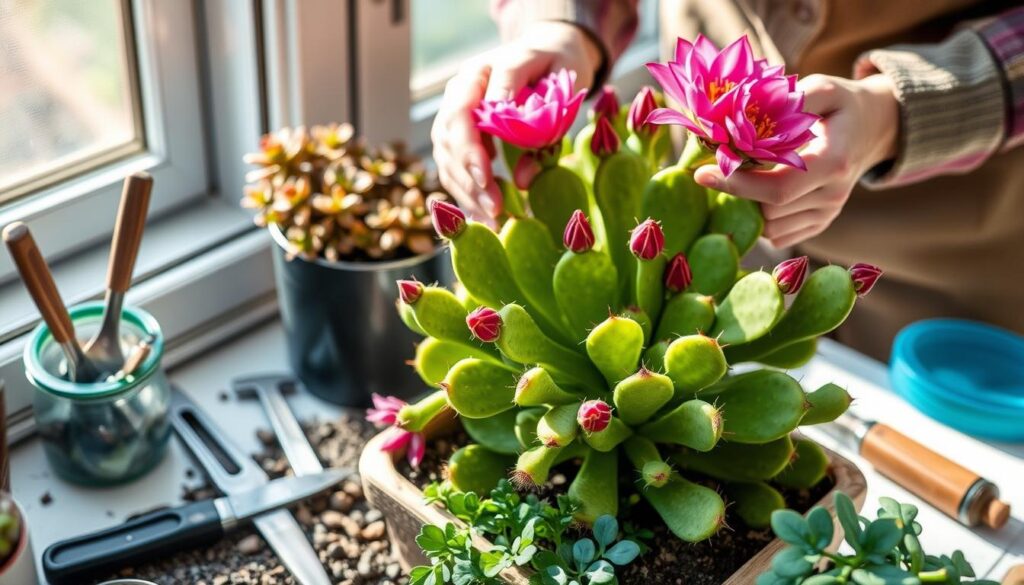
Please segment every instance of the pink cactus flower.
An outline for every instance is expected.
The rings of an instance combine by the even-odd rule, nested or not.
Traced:
[[[601,159],[612,155],[619,151],[621,143],[618,135],[608,118],[604,116],[600,116],[597,120],[590,147],[593,154]]]
[[[691,270],[687,260],[684,254],[678,252],[671,260],[665,272],[664,281],[665,287],[672,292],[681,292],[689,287],[693,279]]]
[[[796,90],[796,76],[785,76],[782,66],[769,66],[765,60],[755,59],[748,39],[744,36],[720,51],[706,38],[698,36],[694,44],[679,38],[674,59],[667,63],[649,63],[648,69],[669,96],[680,104],[681,111],[660,107],[647,118],[647,123],[682,125],[715,152],[718,165],[724,175],[729,176],[744,163],[765,164],[782,164],[805,169],[805,163],[796,151],[815,136],[810,128],[820,117],[803,111],[804,93]]]
[[[582,403],[577,414],[577,422],[583,430],[590,433],[603,431],[610,424],[611,416],[611,407],[605,402],[601,400],[589,400]]]
[[[474,337],[479,340],[488,343],[496,341],[500,335],[502,323],[502,319],[498,313],[492,309],[487,307],[481,306],[476,309],[467,315],[466,320],[467,326]]]
[[[807,256],[802,256],[783,261],[776,266],[772,274],[783,294],[796,294],[802,286],[808,270],[809,260]]]
[[[415,280],[398,280],[397,284],[399,291],[399,295],[402,302],[408,304],[413,304],[419,299],[423,292],[424,288],[423,284]]]
[[[458,235],[462,230],[466,222],[466,215],[456,206],[444,201],[435,199],[431,202],[429,210],[434,228],[438,235],[445,238],[452,238]]]
[[[563,234],[563,243],[567,249],[578,254],[591,250],[595,242],[595,237],[591,227],[584,213],[580,210],[575,210],[571,216],[567,224]]]
[[[630,250],[636,257],[642,260],[652,260],[663,252],[665,245],[665,239],[663,231],[658,222],[649,218],[636,227],[632,232],[630,240]]]
[[[387,437],[381,447],[386,453],[406,449],[406,458],[413,467],[418,467],[424,457],[425,449],[425,438],[422,434],[404,430],[398,426],[398,414],[407,403],[393,396],[382,396],[373,392],[372,397],[374,407],[367,410],[366,419],[379,427],[390,426]]]
[[[474,111],[478,129],[493,135],[510,144],[529,150],[539,150],[559,144],[570,128],[577,115],[586,93],[585,89],[574,92],[576,73],[563,68],[542,78],[534,85],[523,88],[513,99],[485,101]]]
[[[649,136],[653,134],[656,129],[654,125],[648,124],[647,120],[651,113],[658,108],[653,90],[650,86],[644,86],[636,96],[630,106],[628,121],[628,126],[631,131],[642,136]]]
[[[862,263],[857,263],[849,268],[849,272],[853,281],[855,290],[858,296],[863,297],[868,294],[883,273],[881,269],[873,265]]]
[[[591,110],[593,117],[598,118],[604,116],[613,121],[619,116],[620,107],[617,95],[614,87],[610,85],[605,85],[599,92]]]

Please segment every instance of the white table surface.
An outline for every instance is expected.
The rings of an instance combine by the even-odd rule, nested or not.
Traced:
[[[961,548],[980,575],[999,580],[1011,566],[1024,563],[1024,444],[1012,445],[980,441],[961,434],[922,415],[889,391],[886,366],[827,340],[822,340],[818,357],[795,374],[809,390],[831,381],[846,387],[855,398],[854,408],[858,413],[886,423],[981,474],[1002,487],[1003,498],[1013,506],[1013,517],[1003,530],[967,529],[876,473],[858,456],[822,438],[822,443],[840,451],[860,466],[869,481],[865,511],[870,517],[878,507],[878,496],[887,496],[919,505],[925,550],[937,555]],[[154,471],[130,484],[113,488],[82,488],[55,478],[46,465],[39,439],[29,439],[12,449],[12,488],[16,499],[26,511],[33,548],[37,559],[46,546],[58,540],[119,523],[129,515],[163,505],[179,504],[183,484],[201,481],[201,473],[187,481],[185,471],[194,466],[176,439],[172,441],[170,453]],[[254,429],[269,426],[256,400],[219,399],[220,392],[228,390],[231,377],[258,373],[287,371],[283,331],[277,321],[248,332],[221,348],[171,372],[171,379],[199,403],[248,452],[260,450]],[[329,420],[342,410],[303,392],[289,399],[299,418]],[[48,491],[53,501],[44,507],[39,498]]]

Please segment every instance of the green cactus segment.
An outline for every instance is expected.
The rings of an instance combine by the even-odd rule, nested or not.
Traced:
[[[521,412],[517,409],[510,409],[494,416],[480,419],[465,418],[461,419],[463,427],[472,440],[497,453],[512,455],[518,454],[522,450],[515,431],[516,420]]]
[[[586,455],[583,463],[568,490],[568,496],[582,505],[575,515],[577,520],[590,525],[600,516],[606,515],[616,516],[618,509],[618,482],[614,480],[618,471],[618,459],[616,450],[606,452],[591,450]]]
[[[767,334],[783,314],[785,308],[783,294],[772,275],[761,271],[748,274],[734,284],[723,302],[717,307],[715,323],[710,335],[717,338],[724,345],[748,343]]]
[[[622,282],[629,282],[635,269],[636,263],[630,252],[628,243],[631,229],[640,213],[640,203],[644,188],[650,176],[649,169],[645,161],[640,157],[627,150],[623,150],[602,160],[597,168],[593,185],[595,200],[600,212],[607,244],[607,249],[616,267]]]
[[[553,341],[542,332],[524,308],[515,304],[510,304],[503,307],[499,312],[502,322],[501,333],[495,343],[503,355],[514,362],[525,364],[540,365],[551,374],[560,385],[581,386],[588,388],[603,388],[605,383],[601,375],[586,357]],[[512,395],[508,401],[511,406]]]
[[[750,343],[730,347],[726,353],[730,363],[758,360],[788,345],[822,335],[835,329],[847,318],[857,298],[850,275],[844,268],[837,266],[827,266],[814,271],[807,279],[789,308],[768,335]]]
[[[500,176],[495,176],[494,179],[499,188],[503,198],[503,209],[510,217],[517,218],[521,218],[526,216],[526,209],[523,195],[512,181]]]
[[[771,480],[780,486],[798,489],[806,489],[817,485],[827,474],[829,463],[829,459],[823,448],[812,441],[805,439],[794,439],[795,454],[792,463],[780,473]]]
[[[466,345],[473,345],[465,320],[468,312],[456,295],[444,288],[433,286],[426,286],[419,299],[415,303],[406,306],[411,308],[416,321],[426,334],[435,338],[452,341]]]
[[[667,483],[671,476],[672,471],[670,466],[663,460],[657,447],[652,441],[640,436],[632,436],[623,443],[624,450],[627,456],[639,472],[645,487],[662,487]]]
[[[661,313],[665,293],[663,280],[667,259],[663,254],[650,260],[634,260],[637,266],[636,271],[634,298],[636,305],[648,315],[653,320],[657,320]]]
[[[686,480],[675,474],[667,484],[658,488],[650,487],[642,491],[643,496],[648,500],[676,536],[688,542],[699,542],[711,537],[724,525],[725,506],[721,497],[713,490]]]
[[[506,222],[500,233],[500,239],[506,251],[513,276],[531,309],[543,316],[539,325],[551,324],[559,327],[548,333],[559,338],[567,338],[567,331],[562,321],[557,303],[555,299],[552,281],[555,267],[561,255],[560,249],[551,244],[551,238],[545,225],[534,218],[513,218]]]
[[[500,480],[506,477],[508,471],[515,463],[515,457],[492,451],[480,445],[471,444],[459,449],[449,458],[447,470],[447,478],[456,490],[464,492],[488,493],[496,487]]]
[[[645,345],[651,338],[653,331],[653,324],[649,316],[641,308],[634,306],[628,306],[620,312],[619,317],[633,320],[640,325],[643,333]]]
[[[674,388],[671,379],[662,374],[650,371],[646,369],[641,370],[621,380],[615,387],[613,393],[613,401],[615,405],[617,414],[626,425],[634,426],[647,421],[661,408],[670,401],[674,393]]]
[[[556,301],[567,321],[576,341],[582,341],[593,326],[618,309],[620,286],[615,266],[607,254],[597,250],[591,250],[580,254],[566,251],[556,265],[553,280],[553,288]]]
[[[539,421],[537,427],[537,437],[541,444],[547,447],[564,447],[575,439],[579,431],[576,416],[579,409],[579,403],[574,403],[554,407],[547,411]]]
[[[600,160],[591,150],[591,144],[596,125],[593,121],[580,128],[573,142],[572,156],[574,160],[574,167],[576,171],[585,184],[593,184],[594,177]]]
[[[514,401],[518,406],[564,405],[578,401],[579,397],[564,390],[556,384],[550,374],[541,367],[535,367],[524,373],[520,378],[515,391]]]
[[[482,418],[491,417],[514,407],[513,399],[516,379],[514,374],[505,367],[486,361],[473,358],[468,358],[460,361],[450,369],[443,383],[450,405],[464,418]]]
[[[711,328],[715,320],[715,305],[712,297],[695,293],[682,293],[674,296],[666,302],[654,339],[660,340],[673,339],[680,336],[707,333]]]
[[[788,436],[769,443],[753,445],[722,441],[711,452],[701,452],[693,451],[675,456],[671,459],[685,469],[690,469],[724,481],[750,482],[768,480],[779,474],[790,462],[794,452],[794,445]]]
[[[583,182],[573,171],[559,166],[552,166],[541,171],[534,179],[530,187],[528,197],[534,216],[546,226],[553,243],[557,247],[561,247],[561,239],[563,231],[573,211],[578,209],[585,210],[589,209],[587,191]]]
[[[650,370],[662,373],[666,371],[665,362],[665,355],[671,342],[670,340],[662,340],[650,346],[643,354],[643,365]]]
[[[722,348],[714,338],[701,335],[689,335],[675,339],[667,348],[664,359],[666,373],[673,383],[677,391],[683,395],[690,395],[716,382],[724,376],[728,368]]]
[[[527,408],[516,413],[515,424],[515,435],[521,447],[520,452],[524,449],[530,449],[538,445],[537,432],[537,425],[547,410],[542,408]]]
[[[786,507],[785,500],[780,492],[764,482],[737,482],[735,483],[726,483],[723,487],[728,498],[735,506],[735,510],[744,523],[752,528],[759,529],[769,527],[772,512]]]
[[[803,425],[815,425],[834,421],[848,409],[853,400],[849,393],[843,387],[829,383],[806,395],[806,400],[811,406],[799,423]]]
[[[705,452],[714,449],[722,435],[722,416],[718,409],[709,403],[696,399],[685,402],[659,418],[645,424],[639,428],[638,434],[659,444],[674,444],[688,447],[697,451]]]
[[[452,264],[456,275],[469,294],[486,305],[496,309],[507,303],[524,301],[524,296],[515,281],[509,259],[501,242],[497,235],[485,225],[475,222],[467,222],[463,230],[451,240]],[[420,319],[420,312],[417,312],[417,320],[426,327]]]
[[[583,432],[582,436],[587,445],[596,451],[607,452],[614,449],[633,434],[633,431],[618,418],[613,416],[608,425],[604,430],[597,432]]]
[[[521,453],[516,462],[515,470],[512,475],[512,481],[521,487],[529,487],[543,485],[549,476],[551,467],[555,464],[563,447],[548,447],[541,445],[529,449]]]
[[[692,244],[687,254],[693,276],[690,291],[708,295],[715,296],[728,290],[735,281],[739,266],[739,256],[736,248],[727,236],[719,234],[709,234],[701,237]]]
[[[456,363],[465,358],[475,358],[494,361],[493,353],[472,345],[428,337],[417,345],[413,366],[422,379],[430,386],[436,386],[443,381],[449,369]]]
[[[642,326],[634,320],[611,315],[594,327],[586,338],[586,351],[592,362],[600,371],[611,387],[634,372],[643,349],[644,337]]]
[[[416,320],[412,306],[405,303],[400,300],[396,300],[396,308],[401,319],[406,326],[408,328],[415,333],[426,336],[427,334],[422,328]]]
[[[758,358],[758,362],[770,366],[782,369],[795,369],[801,367],[806,364],[816,355],[818,342],[818,338],[814,337],[790,344],[780,348],[762,357]]]
[[[445,390],[437,390],[415,403],[407,404],[400,409],[397,418],[398,426],[408,431],[415,432],[421,432],[432,420],[449,406]]]
[[[764,221],[758,202],[744,199],[725,193],[712,191],[711,194],[714,198],[714,205],[708,221],[708,231],[730,237],[741,257],[751,250],[763,232]]]
[[[729,378],[699,393],[699,397],[706,400],[712,399],[721,404],[725,423],[724,437],[730,442],[759,444],[773,441],[787,435],[796,428],[807,411],[808,405],[802,388],[796,380],[784,373],[772,370],[757,370]]]
[[[666,241],[665,254],[670,257],[679,252],[684,252],[702,231],[708,216],[708,199],[705,189],[696,184],[687,169],[680,166],[671,166],[657,173],[647,184],[641,199],[641,217],[650,217],[660,221],[664,232]]]

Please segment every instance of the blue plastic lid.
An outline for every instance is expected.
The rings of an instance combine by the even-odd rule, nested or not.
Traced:
[[[1006,441],[1024,441],[1024,337],[1004,329],[978,322],[954,319],[934,319],[917,322],[906,327],[895,338],[890,365],[890,377],[894,390],[924,413],[952,427],[972,435]]]

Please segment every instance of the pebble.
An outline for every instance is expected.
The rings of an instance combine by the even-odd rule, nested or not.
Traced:
[[[337,491],[332,494],[329,501],[329,505],[331,509],[344,513],[350,512],[355,502],[355,498],[344,491]]]
[[[371,541],[380,540],[385,534],[385,524],[381,519],[368,524],[360,533],[360,537],[365,541]]]
[[[257,553],[263,546],[263,542],[260,536],[256,534],[252,534],[239,541],[237,545],[239,552],[246,555],[252,555]]]

